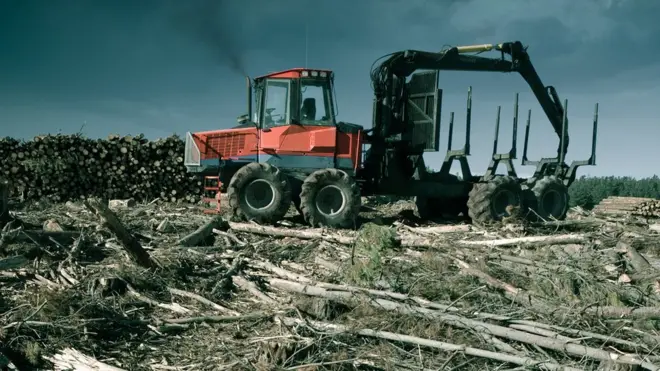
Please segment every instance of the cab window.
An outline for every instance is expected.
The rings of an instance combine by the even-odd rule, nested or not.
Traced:
[[[290,96],[290,91],[291,85],[289,80],[279,80],[274,79],[266,81],[265,101],[263,108],[263,127],[267,127],[288,125],[290,121],[290,112],[289,108]]]
[[[335,124],[332,112],[331,95],[330,86],[328,80],[322,79],[301,79],[301,104],[299,116],[301,125],[315,125],[322,126]]]

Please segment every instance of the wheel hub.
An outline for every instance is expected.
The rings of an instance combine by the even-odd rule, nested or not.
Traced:
[[[316,207],[319,212],[325,216],[334,216],[342,212],[346,206],[346,197],[339,187],[332,185],[327,185],[319,190],[316,197]]]
[[[508,215],[507,208],[510,205],[516,206],[519,203],[515,195],[515,194],[505,189],[502,189],[494,194],[493,197],[492,207],[495,215],[498,217],[503,217]]]
[[[541,207],[550,215],[557,217],[560,212],[562,207],[563,207],[561,198],[561,194],[556,190],[552,189],[544,193],[541,199]]]
[[[257,210],[262,210],[271,206],[275,201],[275,191],[270,183],[262,179],[258,179],[251,182],[245,187],[244,194],[244,198],[247,205],[251,208]]]

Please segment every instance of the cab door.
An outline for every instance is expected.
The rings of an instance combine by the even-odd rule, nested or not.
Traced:
[[[259,162],[267,162],[276,166],[288,168],[302,168],[313,169],[335,167],[335,161],[337,142],[337,132],[332,111],[331,96],[328,84],[322,81],[298,79],[277,79],[273,78],[265,81],[264,103],[261,109],[262,114],[259,147]]]
[[[292,93],[291,124],[282,135],[280,139],[279,152],[282,163],[288,167],[306,169],[336,168],[336,162],[338,135],[332,108],[331,92],[328,78],[310,77],[302,77],[292,81]]]
[[[282,134],[287,130],[291,122],[291,107],[292,85],[290,79],[267,79],[264,85],[265,88],[263,102],[260,109],[260,129],[258,145],[258,162],[273,162],[272,157],[277,156],[280,148]]]

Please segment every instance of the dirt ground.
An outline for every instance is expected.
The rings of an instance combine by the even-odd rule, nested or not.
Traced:
[[[638,218],[612,219],[573,209],[565,222],[526,223],[513,221],[484,228],[465,224],[459,220],[441,224],[418,222],[409,201],[386,204],[366,200],[360,225],[354,230],[305,229],[293,209],[284,223],[274,226],[227,222],[196,207],[156,202],[113,207],[119,228],[102,208],[80,203],[12,205],[14,220],[3,228],[0,240],[0,363],[16,369],[155,370],[487,370],[540,369],[563,370],[590,369],[659,369],[660,236],[651,221]]]

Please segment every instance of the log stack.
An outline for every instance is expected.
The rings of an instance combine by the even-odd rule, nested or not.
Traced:
[[[611,215],[629,215],[650,218],[660,218],[660,200],[651,198],[629,197],[620,197],[609,197],[600,202],[594,209],[595,213]]]
[[[184,148],[184,141],[176,136],[150,141],[142,136],[110,136],[106,139],[92,139],[77,135],[48,135],[35,137],[32,141],[20,141],[10,138],[0,139],[0,175],[9,181],[11,193],[27,199],[37,200],[45,198],[57,202],[94,197],[110,199],[117,198],[132,198],[136,200],[150,200],[159,198],[172,202],[197,202],[201,194],[201,181],[197,175],[187,173],[183,164]]]

